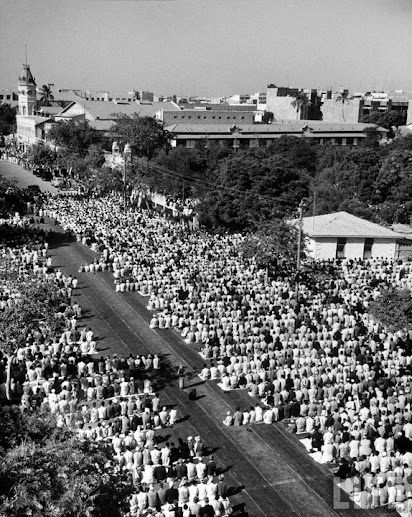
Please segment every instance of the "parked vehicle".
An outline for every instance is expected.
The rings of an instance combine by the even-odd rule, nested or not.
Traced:
[[[65,183],[63,179],[61,178],[56,177],[51,180],[51,185],[57,188],[59,188],[63,187]]]

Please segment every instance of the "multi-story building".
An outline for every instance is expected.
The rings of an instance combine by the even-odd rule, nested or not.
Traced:
[[[275,120],[283,119],[284,120],[322,120],[320,109],[321,105],[321,100],[316,89],[303,89],[284,87],[279,87],[273,84],[269,84],[267,88],[266,101],[266,110],[272,113]],[[295,99],[300,92],[306,94],[308,102],[299,109],[293,105]]]
[[[4,88],[0,88],[0,104],[7,104],[13,107],[18,107],[18,91],[13,90]]]
[[[268,124],[234,124],[229,120],[211,123],[206,120],[181,122],[176,119],[176,123],[169,125],[164,125],[165,129],[169,134],[172,147],[183,146],[187,148],[195,148],[197,144],[203,144],[207,146],[217,144],[231,147],[235,149],[242,148],[264,147],[269,146],[277,139],[283,136],[291,136],[309,139],[321,145],[329,142],[336,145],[356,145],[366,137],[365,129],[376,126],[372,124],[348,124],[338,123],[334,124],[317,121],[306,121],[278,120]],[[380,138],[385,138],[387,130],[377,127]]]
[[[24,64],[22,73],[19,78],[18,87],[18,107],[19,111],[16,117],[16,134],[17,144],[22,150],[26,150],[30,146],[43,140],[47,131],[49,130],[53,122],[52,118],[41,116],[36,112],[37,106],[37,94],[36,83],[28,64]]]

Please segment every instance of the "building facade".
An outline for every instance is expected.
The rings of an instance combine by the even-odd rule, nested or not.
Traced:
[[[396,259],[402,256],[405,249],[410,247],[412,243],[401,234],[379,225],[362,219],[343,211],[319,216],[303,218],[303,230],[309,255],[318,260],[341,259],[359,259],[366,260],[378,258]]]
[[[36,83],[28,64],[24,64],[23,69],[18,82],[18,114],[16,117],[16,141],[17,145],[22,151],[26,151],[31,145],[44,141],[45,134],[50,128],[53,122],[52,118],[41,116],[36,112],[37,106],[37,98]]]
[[[208,146],[214,144],[229,146],[235,149],[242,148],[265,147],[269,146],[277,139],[283,136],[292,136],[302,138],[307,138],[321,145],[329,142],[335,145],[357,145],[367,136],[364,129],[378,127],[372,124],[330,124],[313,121],[292,121],[288,120],[272,122],[271,124],[232,124],[230,120],[226,120],[222,123],[197,123],[189,120],[185,123],[176,119],[177,123],[169,125],[164,124],[164,128],[169,134],[170,142],[172,147],[183,146],[187,148],[195,148],[197,143],[202,143]],[[388,131],[382,128],[377,128],[380,138],[385,138]]]

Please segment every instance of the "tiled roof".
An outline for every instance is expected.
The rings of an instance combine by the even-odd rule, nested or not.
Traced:
[[[303,217],[303,232],[310,237],[351,237],[374,238],[403,238],[403,236],[377,224],[365,220],[343,211],[312,217]]]

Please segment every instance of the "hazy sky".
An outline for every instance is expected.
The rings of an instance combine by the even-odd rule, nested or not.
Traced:
[[[280,86],[323,88],[344,86],[353,91],[376,89],[399,89],[412,90],[412,0],[0,0],[0,87],[15,87],[24,61],[24,44],[28,49],[28,60],[38,85],[55,82],[56,87],[126,91],[134,89],[152,91],[156,94],[199,95],[216,96],[264,91],[270,82]]]

